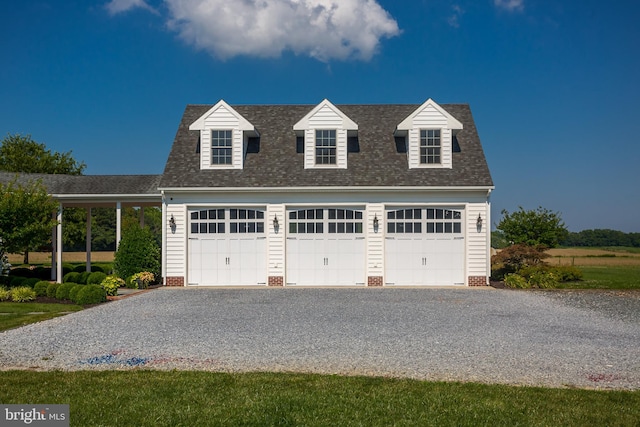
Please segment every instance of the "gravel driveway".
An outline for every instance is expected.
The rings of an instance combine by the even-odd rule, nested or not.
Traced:
[[[192,369],[216,371],[287,371],[394,376],[434,380],[454,380],[514,384],[629,389],[640,389],[640,293],[572,291],[533,292],[487,289],[410,289],[388,288],[344,289],[285,288],[253,289],[223,289],[162,288],[51,320],[0,333],[0,369],[20,368],[78,370],[85,369]]]

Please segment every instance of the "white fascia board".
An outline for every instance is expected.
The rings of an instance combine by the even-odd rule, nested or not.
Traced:
[[[414,117],[420,113],[423,110],[429,106],[434,108],[444,116],[446,117],[447,121],[447,128],[454,130],[463,130],[463,124],[436,103],[430,98],[425,102],[406,118],[397,126],[396,131],[410,130],[414,128],[413,121]]]
[[[190,187],[186,188],[182,187],[164,187],[160,189],[166,193],[174,192],[179,193],[229,192],[239,193],[262,192],[269,193],[276,192],[281,193],[306,192],[310,193],[329,192],[374,192],[385,191],[408,192],[431,191],[467,192],[470,191],[485,191],[489,193],[496,187],[492,186],[459,186],[455,187],[439,186],[404,186],[384,187],[372,186],[348,187],[322,186],[324,187]]]
[[[239,122],[239,126],[240,130],[245,131],[251,131],[255,132],[257,136],[260,136],[258,132],[252,124],[228,104],[223,100],[221,100],[189,126],[189,130],[205,130],[205,120],[217,110],[222,106],[233,114],[237,118]]]
[[[315,107],[306,115],[292,127],[294,131],[303,131],[309,128],[309,119],[314,116],[317,112],[325,106],[329,108],[342,118],[343,122],[342,130],[343,129],[350,131],[358,131],[358,125],[341,111],[341,110],[331,103],[328,99],[325,99]]]

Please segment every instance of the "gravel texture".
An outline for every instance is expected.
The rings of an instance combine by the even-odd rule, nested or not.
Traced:
[[[555,291],[541,292],[482,289],[325,288],[229,289],[161,288],[47,321],[0,333],[0,369],[188,369],[235,372],[248,371],[276,371],[388,376],[435,380],[471,381],[508,384],[619,389],[640,389],[640,292]]]

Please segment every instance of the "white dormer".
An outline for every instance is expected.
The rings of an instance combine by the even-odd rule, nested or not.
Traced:
[[[459,130],[463,130],[463,125],[435,102],[430,98],[397,126],[395,136],[404,137],[407,145],[407,149],[409,168],[452,168],[452,156],[453,138]]]
[[[189,126],[189,130],[200,130],[200,169],[242,169],[248,143],[248,138],[260,136],[254,126],[227,104],[224,100],[221,100]]]
[[[343,113],[329,101],[325,99],[294,125],[293,129],[298,137],[304,137],[304,169],[315,168],[347,168],[347,155],[348,137],[357,136],[358,125]]]

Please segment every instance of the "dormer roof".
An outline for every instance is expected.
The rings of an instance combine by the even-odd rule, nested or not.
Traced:
[[[293,127],[294,131],[298,132],[302,132],[309,129],[326,128],[337,128],[344,129],[348,131],[353,131],[358,130],[358,125],[350,118],[328,100],[325,99],[317,105],[308,113],[297,122]],[[337,123],[336,119],[341,122]]]
[[[198,119],[189,125],[189,130],[200,130],[220,128],[224,128],[227,126],[219,121],[221,117],[232,116],[237,120],[239,130],[243,131],[252,132],[258,137],[259,134],[254,125],[249,122],[245,117],[240,114],[223,100],[222,99],[198,118]]]
[[[412,129],[421,128],[420,123],[416,123],[417,118],[426,115],[423,113],[429,113],[429,110],[436,112],[445,117],[446,121],[446,128],[450,129],[455,132],[463,129],[463,124],[443,108],[430,98],[421,105],[401,122],[397,127],[397,131],[407,131]]]

